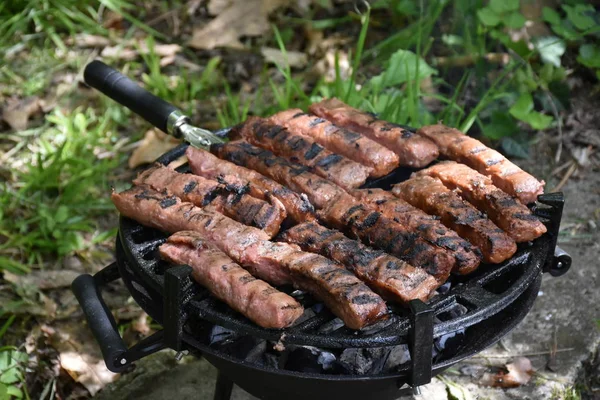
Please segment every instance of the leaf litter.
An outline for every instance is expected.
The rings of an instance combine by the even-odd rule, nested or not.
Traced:
[[[268,18],[273,11],[290,3],[289,0],[211,0],[208,5],[209,12],[216,17],[204,26],[196,27],[193,31],[192,37],[187,44],[192,48],[208,50],[220,47],[228,47],[241,49],[245,47],[240,40],[242,37],[262,35],[270,30]]]

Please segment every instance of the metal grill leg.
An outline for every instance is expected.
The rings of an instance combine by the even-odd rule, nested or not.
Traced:
[[[219,370],[215,387],[215,391],[213,400],[229,400],[231,396],[233,387],[233,382],[223,374]]]

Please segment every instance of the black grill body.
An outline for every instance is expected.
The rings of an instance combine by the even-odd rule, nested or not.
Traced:
[[[329,399],[333,396],[350,399],[394,399],[402,394],[401,387],[407,385],[414,387],[428,383],[433,375],[495,343],[518,324],[531,308],[539,290],[542,271],[561,276],[570,266],[570,257],[555,247],[564,201],[561,192],[540,196],[533,210],[548,227],[548,233],[532,242],[521,244],[515,256],[500,265],[482,265],[469,276],[451,276],[449,290],[427,302],[412,301],[409,308],[391,306],[392,317],[385,323],[357,332],[344,327],[334,329],[336,318],[324,308],[308,319],[286,330],[263,329],[209,295],[208,291],[191,280],[189,266],[174,267],[159,259],[157,248],[166,240],[167,235],[122,217],[116,247],[116,262],[92,277],[83,275],[74,282],[73,289],[101,348],[108,368],[116,372],[125,370],[137,359],[166,347],[203,356],[221,371],[215,398],[228,398],[232,381],[260,399]],[[246,361],[244,352],[228,353],[212,346],[209,331],[216,325],[234,332],[241,337],[281,342],[285,345],[312,346],[329,349],[370,348],[405,344],[410,347],[411,361],[391,373],[370,375],[332,374],[319,374],[266,367]],[[118,334],[114,320],[103,303],[99,289],[104,283],[121,277],[137,303],[154,319],[164,326],[162,330],[127,350]],[[401,168],[387,176],[368,183],[368,187],[381,187],[387,190],[390,185],[406,179],[413,171]],[[462,340],[431,358],[434,340],[457,331],[462,331]],[[187,145],[182,145],[165,154],[157,161],[167,164],[183,155]],[[315,300],[306,295],[301,301],[309,309]],[[467,311],[457,316],[449,312],[459,305]],[[224,137],[229,131],[224,130],[216,133]],[[187,165],[178,170],[186,172]]]

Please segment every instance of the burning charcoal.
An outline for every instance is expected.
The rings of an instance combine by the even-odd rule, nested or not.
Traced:
[[[437,289],[437,292],[440,294],[444,294],[448,293],[451,287],[451,283],[452,282],[448,281],[441,286]]]
[[[317,314],[324,310],[324,304],[322,303],[317,303],[312,306],[313,311]]]
[[[261,339],[246,335],[242,335],[226,328],[216,325],[212,329],[209,338],[209,342],[210,346],[226,354],[244,359],[261,341]]]
[[[465,330],[461,329],[442,336],[434,340],[433,352],[433,356],[436,360],[440,354],[447,358],[455,354],[459,347],[462,343],[464,339],[465,335]]]
[[[466,307],[461,304],[457,303],[450,309],[439,314],[434,318],[436,323],[447,321],[464,315],[469,311]]]
[[[392,324],[396,322],[397,322],[395,318],[389,318],[368,326],[362,329],[361,330],[361,334],[370,335],[376,334],[377,332],[386,328]]]
[[[263,356],[263,363],[266,368],[279,369],[280,369],[279,365],[281,364],[279,362],[280,358],[276,354],[268,353],[264,353]]]
[[[209,339],[209,343],[211,346],[217,344],[221,344],[226,341],[232,341],[240,335],[232,330],[223,327],[218,325],[214,325],[210,333]]]
[[[266,351],[267,343],[266,341],[262,341],[259,343],[252,349],[250,351],[246,356],[245,360],[249,362],[255,363],[262,359],[262,357]]]
[[[401,344],[403,345],[393,346],[388,357],[385,365],[384,370],[390,372],[396,370],[401,366],[411,361],[409,349],[407,344]]]
[[[333,369],[334,365],[335,360],[336,362],[336,357],[333,353],[321,350],[318,359],[318,363],[321,364],[324,370],[328,370]]]
[[[297,347],[289,353],[285,367],[287,369],[300,372],[317,373],[322,373],[333,368],[333,364],[337,358],[331,353],[312,346],[300,346],[302,347]]]
[[[390,353],[390,348],[350,348],[343,351],[340,357],[340,363],[349,373],[357,375],[373,374],[377,374],[382,371]]]
[[[303,314],[295,321],[294,325],[297,325],[312,318],[316,315],[314,311],[312,309],[306,308]]]

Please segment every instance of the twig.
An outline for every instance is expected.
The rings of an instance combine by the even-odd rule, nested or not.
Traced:
[[[483,59],[491,63],[495,63],[504,65],[508,63],[510,59],[510,55],[507,53],[488,53],[484,55],[468,55],[452,57],[437,57],[433,59],[433,63],[437,66],[446,67],[465,67],[473,64],[477,62],[478,60]]]
[[[497,355],[476,355],[471,358],[498,358],[496,359],[505,358],[526,357],[530,357],[547,355],[552,353],[556,354],[557,353],[566,352],[575,350],[575,348],[567,348],[563,349],[557,349],[553,351],[551,350],[546,351],[529,353],[519,354]]]
[[[571,165],[557,186],[550,191],[553,192],[560,191],[563,186],[565,185],[568,180],[573,174],[577,169],[577,164],[574,160],[573,162],[572,160]]]
[[[177,13],[178,12],[178,8],[174,8],[170,10],[157,16],[146,23],[147,24],[145,25],[152,26],[170,17],[173,13]]]
[[[558,174],[571,165],[572,161],[572,160],[564,163],[560,166],[556,168],[551,172],[551,176],[554,176]]]

